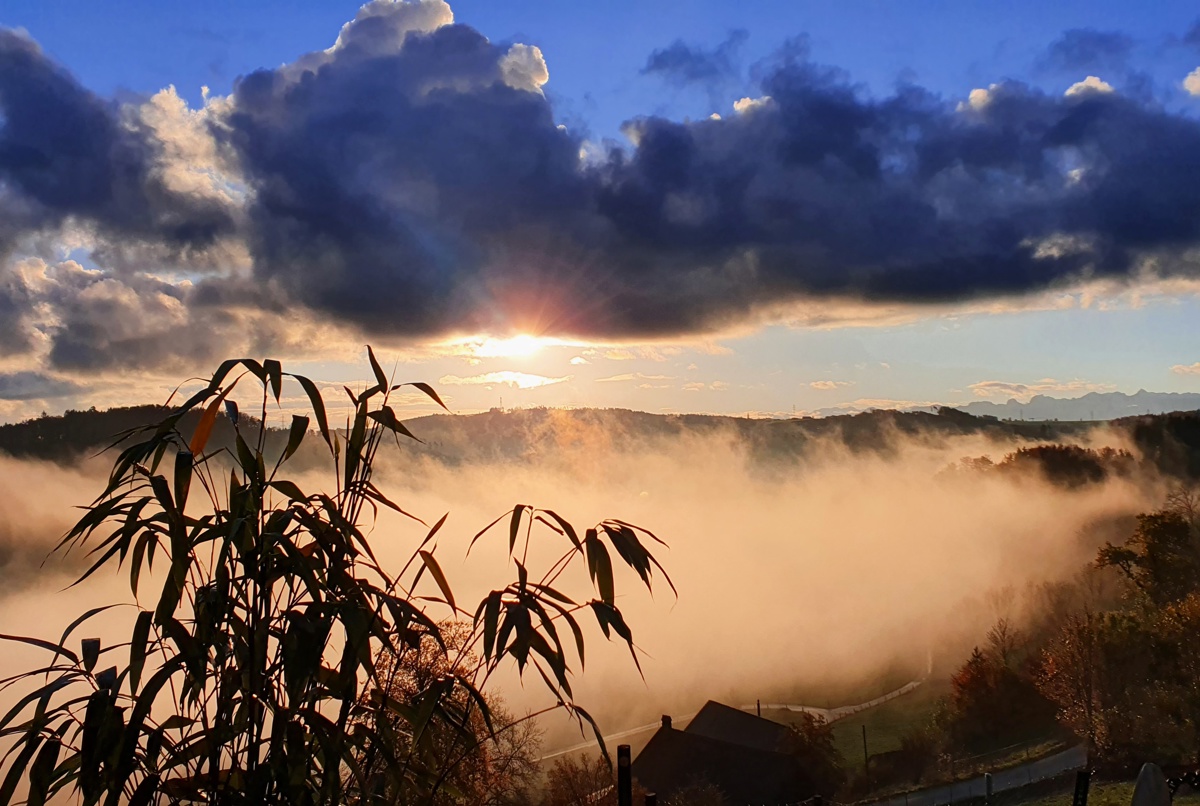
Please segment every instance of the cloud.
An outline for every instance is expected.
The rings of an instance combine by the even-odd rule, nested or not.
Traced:
[[[160,167],[163,141],[150,129],[134,124],[117,104],[105,101],[83,88],[66,70],[51,61],[35,42],[22,33],[0,27],[0,184],[4,185],[0,195],[0,250],[7,251],[20,236],[57,227],[74,218],[88,222],[101,236],[152,242],[176,259],[185,260],[191,252],[204,250],[233,228],[234,218],[226,205],[211,197],[180,191]]]
[[[1116,390],[1116,385],[1104,383],[1095,383],[1079,380],[1063,381],[1047,378],[1031,384],[996,381],[983,381],[967,386],[977,397],[1011,397],[1027,400],[1036,394],[1083,394],[1093,392],[1107,392]]]
[[[1111,85],[1096,76],[1088,75],[1084,80],[1077,82],[1069,87],[1065,92],[1067,97],[1093,92],[1110,93],[1115,90]]]
[[[921,409],[933,410],[943,405],[933,401],[922,401],[882,398],[860,398],[853,401],[819,409],[784,413],[782,416],[824,417],[837,416],[867,412],[874,410],[886,410],[907,411]]]
[[[1200,19],[1196,19],[1192,24],[1182,38],[1182,43],[1195,49],[1200,51]]]
[[[521,389],[530,389],[570,381],[573,376],[560,377],[556,378],[514,371],[497,371],[474,376],[464,377],[453,375],[443,375],[438,382],[443,385],[505,385]]]
[[[8,373],[0,373],[0,400],[9,401],[21,401],[40,400],[70,396],[78,393],[83,390],[79,385],[67,380],[50,376],[34,371],[17,371]]]
[[[1200,66],[1186,76],[1182,84],[1183,88],[1192,96],[1200,96]]]
[[[251,284],[199,285],[169,282],[144,273],[117,273],[86,269],[74,260],[49,263],[36,257],[0,266],[0,309],[4,304],[5,288],[15,288],[22,307],[15,318],[0,317],[0,339],[15,339],[54,370],[82,374],[110,371],[153,370],[192,371],[234,353],[247,354],[302,352],[311,359],[326,346],[342,345],[344,336],[333,329],[255,305],[261,292]],[[5,325],[14,335],[5,336]]]
[[[1189,365],[1183,365],[1181,364],[1172,366],[1171,371],[1176,374],[1183,375],[1200,375],[1200,362]]]
[[[549,74],[540,49],[501,43],[459,23],[442,0],[372,1],[342,29],[330,47],[239,79],[231,95],[191,109],[170,88],[139,102],[117,103],[90,93],[23,34],[0,31],[0,351],[41,356],[55,370],[182,366],[249,345],[302,344],[299,333],[322,329],[380,342],[415,344],[467,336],[527,334],[609,344],[703,338],[769,321],[836,322],[850,309],[862,320],[916,315],[930,306],[1003,306],[1098,281],[1121,285],[1198,276],[1192,252],[1200,243],[1200,121],[1127,93],[1078,90],[1062,96],[1010,81],[949,99],[907,84],[890,96],[873,97],[838,70],[814,63],[801,45],[756,68],[740,114],[686,121],[636,115],[625,126],[633,145],[606,144],[584,161],[582,134],[561,126],[542,87]],[[1133,45],[1120,35],[1075,31],[1051,47],[1053,58],[1088,76],[1088,61],[1125,59]],[[740,33],[711,51],[674,45],[650,57],[646,69],[662,76],[709,70],[716,53],[733,62]],[[16,267],[20,258],[49,259],[46,244],[84,248],[96,266],[31,280]],[[621,347],[603,351],[611,359],[669,354]]]
[[[644,374],[645,373],[629,373],[596,379],[596,382],[622,382],[639,380],[644,381],[663,381],[674,380],[674,376]]]
[[[987,105],[964,112],[913,87],[892,98],[871,100],[835,72],[795,57],[763,71],[760,93],[772,99],[749,114],[687,122],[635,117],[627,126],[635,149],[612,147],[598,163],[579,161],[579,140],[556,125],[549,102],[539,91],[507,85],[500,65],[508,52],[462,24],[410,30],[393,50],[373,46],[370,60],[334,52],[300,85],[291,67],[244,78],[233,95],[230,129],[254,191],[255,272],[311,307],[374,332],[419,336],[453,330],[521,329],[587,338],[659,338],[719,330],[791,301],[837,297],[880,303],[940,302],[1025,293],[1088,276],[1133,274],[1139,252],[1200,236],[1196,218],[1183,212],[1199,192],[1180,181],[1180,165],[1200,161],[1200,125],[1124,99],[1088,92],[1058,99],[1014,83],[989,89]],[[1127,192],[1152,180],[1157,183],[1150,215]],[[1163,148],[1133,149],[1131,131],[1158,133]],[[1069,250],[1049,251],[1039,246],[1053,237],[1075,245]]]
[[[698,382],[691,382],[683,384],[680,388],[684,391],[725,391],[730,388],[730,384],[723,381],[714,381],[710,383]]]
[[[584,355],[616,361],[647,360],[657,362],[665,362],[669,357],[678,355],[682,350],[679,346],[660,346],[623,347],[588,349]]]
[[[1134,40],[1123,32],[1088,29],[1072,29],[1066,31],[1048,47],[1038,62],[1042,69],[1071,72],[1125,67],[1133,50]]]
[[[829,380],[820,380],[809,383],[810,387],[817,390],[834,390],[845,387],[852,386],[853,382]]]
[[[748,31],[737,29],[730,32],[725,40],[712,49],[706,49],[677,40],[667,47],[652,52],[641,71],[642,75],[656,75],[671,83],[681,86],[692,84],[710,85],[733,77],[737,71],[736,59],[739,51],[748,38]]]

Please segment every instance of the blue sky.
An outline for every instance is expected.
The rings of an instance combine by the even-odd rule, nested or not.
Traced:
[[[504,405],[616,405],[649,410],[780,413],[896,403],[960,402],[979,398],[989,380],[1070,397],[1091,390],[1200,391],[1200,311],[1192,246],[1175,235],[1151,246],[1138,234],[1136,264],[1154,266],[1150,279],[1129,267],[1098,289],[1087,280],[1099,271],[1091,267],[1016,294],[968,289],[914,299],[910,291],[882,301],[869,289],[860,311],[839,292],[836,316],[825,322],[825,281],[805,281],[784,310],[686,321],[664,333],[644,320],[628,331],[586,324],[583,335],[545,329],[537,349],[493,350],[483,357],[463,343],[513,337],[513,325],[490,333],[475,320],[443,320],[419,332],[399,331],[332,299],[337,293],[290,285],[261,253],[261,242],[235,231],[222,255],[233,265],[247,246],[250,282],[263,289],[276,279],[321,321],[322,350],[305,351],[313,336],[265,325],[254,346],[275,350],[333,382],[364,374],[358,346],[371,339],[411,374],[443,383],[462,411]],[[1187,36],[1198,20],[1195,4],[884,2],[611,2],[599,3],[453,1],[454,18],[507,48],[517,42],[540,48],[550,80],[527,87],[581,143],[601,151],[608,140],[632,156],[640,146],[622,134],[625,121],[650,116],[676,123],[735,117],[733,102],[760,96],[788,41],[806,42],[806,63],[838,69],[830,85],[852,87],[864,109],[914,85],[963,115],[972,91],[1019,83],[1050,100],[1092,75],[1139,110],[1188,126],[1200,118],[1200,99],[1183,90],[1183,79],[1200,65],[1200,42]],[[165,4],[8,1],[0,11],[0,25],[21,30],[92,95],[115,108],[138,109],[169,85],[186,104],[170,109],[171,121],[224,113],[203,100],[230,96],[242,75],[281,67],[332,44],[359,4],[338,2]],[[10,418],[94,400],[107,405],[141,393],[153,397],[184,369],[204,370],[205,350],[120,366],[70,353],[62,335],[77,306],[34,319],[24,349],[1,362],[0,416]],[[73,208],[38,230],[38,247],[22,241],[5,256],[29,298],[43,285],[65,286],[67,270],[48,268],[56,258],[75,257],[89,274],[72,281],[93,296],[148,293],[146,283],[167,281],[182,290],[155,291],[162,306],[146,319],[178,317],[177,302],[188,308],[186,327],[214,331],[191,301],[189,283],[211,282],[212,258],[202,266],[169,266],[157,256],[132,268],[77,231],[92,232],[86,215]],[[706,57],[703,77],[686,83],[676,73],[647,71],[653,56],[675,46]],[[243,205],[264,177],[248,168],[229,183],[234,204]],[[438,268],[482,248],[477,238],[466,252],[438,245]],[[1157,188],[1149,182],[1137,190],[1152,208]],[[121,233],[146,233],[144,224],[121,220]],[[478,159],[504,161],[504,152],[482,152]],[[517,383],[506,372],[547,381]],[[752,301],[755,312],[771,301],[769,294]],[[437,221],[422,239],[442,237]],[[821,127],[819,111],[804,125]],[[684,266],[679,282],[695,282]],[[445,346],[454,329],[458,347]],[[100,214],[97,232],[111,224]]]

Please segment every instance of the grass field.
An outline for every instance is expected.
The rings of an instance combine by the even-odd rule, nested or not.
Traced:
[[[1088,806],[1130,806],[1134,788],[1134,782],[1096,782],[1091,785],[1088,797]],[[1057,794],[1018,802],[1020,806],[1072,806],[1072,792],[1066,791]],[[1181,792],[1172,802],[1173,806],[1200,806],[1200,796],[1190,791],[1186,793]],[[1012,806],[1019,806],[1015,802]]]
[[[923,664],[913,659],[907,662],[897,661],[884,668],[876,670],[867,675],[841,677],[837,679],[799,684],[763,694],[763,701],[798,703],[825,708],[833,708],[865,702],[894,690],[923,675],[924,669]]]
[[[902,736],[930,723],[939,699],[949,693],[948,681],[930,680],[912,692],[872,708],[837,721],[833,725],[836,745],[845,760],[845,768],[852,777],[863,772],[863,755],[862,726],[866,726],[868,751],[872,754],[899,749]]]

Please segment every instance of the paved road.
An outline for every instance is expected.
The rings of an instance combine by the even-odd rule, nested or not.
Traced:
[[[993,773],[993,792],[999,792],[1013,789],[1067,772],[1084,768],[1088,762],[1086,748],[1082,745],[1030,762]],[[985,796],[986,792],[984,776],[973,779],[913,792],[876,803],[871,806],[938,806],[970,798]]]

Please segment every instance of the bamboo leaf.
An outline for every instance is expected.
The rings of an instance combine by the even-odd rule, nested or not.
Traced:
[[[390,406],[384,404],[379,411],[369,412],[369,417],[395,433],[403,435],[420,443],[424,444],[422,440],[415,436],[396,416]]]
[[[189,444],[189,450],[194,455],[201,455],[213,429],[220,406],[236,385],[236,380],[211,401],[203,413]]]
[[[29,783],[30,787],[26,802],[28,806],[44,806],[51,785],[61,749],[61,742],[57,737],[53,737],[43,743],[41,749],[29,770]]]
[[[405,386],[412,386],[418,389],[448,412],[450,411],[433,388],[429,384],[421,382],[409,382],[395,385],[391,387],[392,391]]]
[[[270,382],[271,389],[277,404],[280,400],[282,387],[282,368],[280,362],[274,359],[266,359],[263,363],[263,369]]]
[[[159,774],[152,774],[145,777],[139,784],[129,802],[129,806],[149,806],[158,790],[160,779]]]
[[[442,593],[446,600],[453,610],[457,610],[452,592],[446,577],[432,553],[422,548],[419,553],[423,561],[440,588]]]
[[[522,504],[514,507],[510,521],[509,536],[509,550],[510,554],[514,551],[521,523],[522,516],[526,509],[530,508],[526,505]]]
[[[15,759],[0,789],[0,806],[8,806],[11,802],[17,786],[30,760],[37,751],[42,739],[41,735],[27,736],[23,738],[24,746]]]
[[[187,451],[180,451],[176,453],[174,468],[174,482],[175,490],[174,497],[178,504],[178,508],[180,512],[184,510],[189,493],[193,470],[193,463],[194,455]]]
[[[153,615],[150,611],[140,611],[136,620],[131,639],[129,668],[130,692],[131,696],[136,696],[147,654],[149,634]]]
[[[388,388],[388,379],[377,360],[371,347],[367,345],[369,361],[380,390]]]
[[[64,647],[42,639],[4,634],[0,634],[0,640],[10,641],[23,643],[38,647],[66,657],[74,663],[78,664],[80,660],[77,655]]]
[[[289,459],[296,451],[299,447],[307,433],[310,421],[307,416],[293,415],[289,435],[288,442],[283,455],[284,460]]]
[[[576,531],[570,523],[553,511],[549,510],[540,510],[541,513],[546,515],[553,519],[561,528],[563,532],[577,549],[581,547],[580,541]]]
[[[67,640],[78,626],[87,621],[98,614],[117,607],[126,606],[120,603],[115,603],[90,609],[70,623],[64,631],[56,648],[60,648],[66,645]],[[68,654],[61,650],[55,654]]]
[[[613,570],[611,560],[607,549],[599,539],[595,530],[588,530],[584,543],[590,576],[597,588],[604,602],[611,604],[615,601]]]
[[[494,527],[510,513],[506,511],[477,533],[473,538],[468,548],[467,552],[468,556],[474,545],[483,535]]]
[[[271,482],[269,486],[279,491],[292,500],[302,502],[308,499],[295,482],[285,479]]]
[[[82,656],[84,667],[89,673],[93,670],[99,657],[101,644],[100,639],[96,638],[89,638],[81,640]]]
[[[319,431],[332,450],[333,444],[331,438],[323,400],[318,389],[312,381],[306,377],[294,374],[290,374],[303,388],[310,401]]]
[[[485,599],[484,616],[484,646],[485,658],[489,660],[494,656],[499,657],[499,647],[495,647],[499,617],[502,601],[502,592],[494,591]]]

